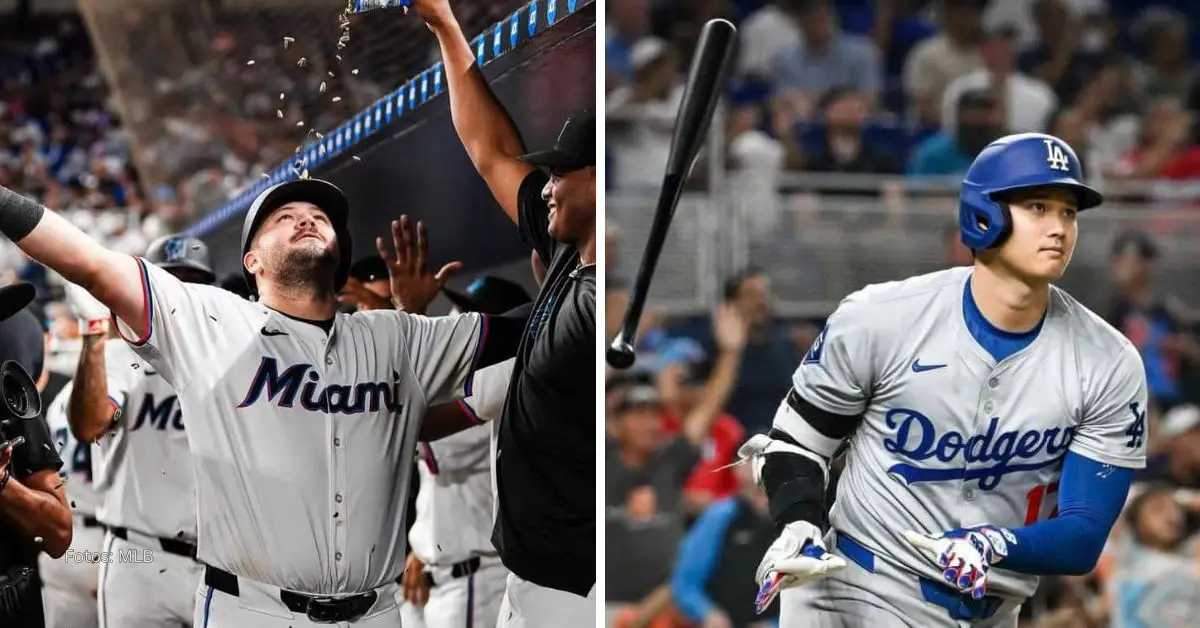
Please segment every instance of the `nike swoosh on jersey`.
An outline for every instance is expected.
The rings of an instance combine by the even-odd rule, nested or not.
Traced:
[[[286,336],[287,334],[286,332],[275,330],[262,329],[261,332],[262,335],[267,337],[282,336]]]
[[[912,363],[911,367],[913,372],[918,373],[934,370],[946,367],[946,364],[927,364],[923,365],[919,363],[919,358]]]

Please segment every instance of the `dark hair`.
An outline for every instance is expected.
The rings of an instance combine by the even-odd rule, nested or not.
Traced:
[[[967,108],[994,108],[998,105],[998,101],[994,93],[988,89],[980,88],[982,89],[972,89],[964,91],[959,97],[956,109],[960,111]]]
[[[1160,481],[1152,481],[1145,489],[1129,502],[1124,511],[1126,523],[1131,529],[1131,532],[1136,539],[1137,533],[1137,527],[1140,521],[1142,506],[1151,498],[1165,493],[1169,494],[1173,492],[1173,488],[1164,482]]]
[[[730,301],[737,298],[742,286],[747,280],[751,278],[765,275],[765,271],[761,267],[750,265],[730,277],[725,281],[723,289],[723,297],[725,301]]]
[[[818,110],[823,112],[836,102],[846,97],[856,95],[855,91],[851,89],[843,87],[835,87],[823,93],[817,103]]]

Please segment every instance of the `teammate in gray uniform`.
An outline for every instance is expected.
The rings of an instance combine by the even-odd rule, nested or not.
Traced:
[[[187,418],[197,501],[197,555],[207,567],[196,595],[195,624],[206,628],[347,625],[394,628],[399,622],[394,583],[403,566],[406,493],[421,421],[428,406],[471,394],[474,369],[513,357],[525,321],[470,314],[435,319],[384,310],[338,315],[336,294],[346,280],[351,252],[348,200],[334,184],[314,179],[301,179],[265,188],[247,213],[242,234],[243,267],[258,301],[251,303],[217,287],[185,283],[145,260],[106,250],[59,215],[0,186],[0,231],[31,257],[87,290],[111,310],[123,337],[177,393],[178,407]],[[393,222],[393,242],[399,256],[409,257],[412,230]],[[421,254],[415,272],[429,274]]]
[[[110,328],[106,319],[84,321],[84,343],[69,405],[71,432],[80,442],[95,443],[95,485],[99,500],[96,517],[106,530],[100,564],[98,601],[100,628],[149,628],[191,626],[195,593],[203,568],[196,560],[196,500],[184,417],[171,384],[123,342],[106,343]],[[144,258],[182,281],[209,285],[215,280],[206,244],[194,238],[168,235],[153,242]]]
[[[962,182],[959,219],[962,240],[975,254],[975,264],[864,288],[842,301],[795,373],[792,388],[778,410],[770,434],[753,437],[740,452],[751,460],[781,534],[758,566],[759,608],[765,608],[780,590],[782,627],[1016,626],[1019,606],[1035,591],[1040,574],[1085,574],[1094,566],[1128,493],[1133,470],[1144,466],[1147,395],[1144,369],[1134,346],[1097,316],[1054,285],[1069,263],[1078,236],[1077,212],[1101,204],[1101,195],[1086,185],[1073,149],[1056,137],[1021,133],[999,139],[981,151]],[[849,449],[831,513],[824,502],[830,457],[848,439]]]

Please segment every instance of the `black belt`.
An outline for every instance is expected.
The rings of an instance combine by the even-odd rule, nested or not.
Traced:
[[[91,528],[102,527],[102,524],[93,516],[84,516],[82,520],[84,528]]]
[[[152,538],[158,541],[162,549],[166,552],[190,558],[194,560],[196,557],[196,546],[188,542],[175,539],[156,537],[152,535],[143,535],[147,537]],[[128,529],[121,527],[110,527],[109,529],[115,537],[128,541]]]
[[[454,564],[451,568],[451,579],[456,579],[468,576],[473,574],[479,570],[481,566],[481,561],[479,557],[474,557]],[[430,572],[427,570],[424,574],[425,580],[430,587],[440,583],[435,582]]]
[[[321,623],[350,622],[356,620],[370,611],[378,598],[375,591],[342,597],[312,596],[306,594],[280,589],[279,599],[291,612],[305,614],[312,622]],[[240,597],[240,589],[237,576],[215,567],[205,566],[204,583],[213,589],[235,597]]]

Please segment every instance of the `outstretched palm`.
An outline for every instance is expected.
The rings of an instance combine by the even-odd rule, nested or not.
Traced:
[[[424,223],[418,220],[415,238],[407,215],[402,215],[399,220],[391,222],[391,228],[394,253],[386,247],[383,238],[376,238],[376,245],[379,253],[386,263],[388,268],[393,301],[398,309],[417,314],[424,313],[429,304],[436,297],[452,274],[461,268],[461,262],[456,261],[445,264],[436,274],[430,273],[427,265],[428,253],[428,239]]]

